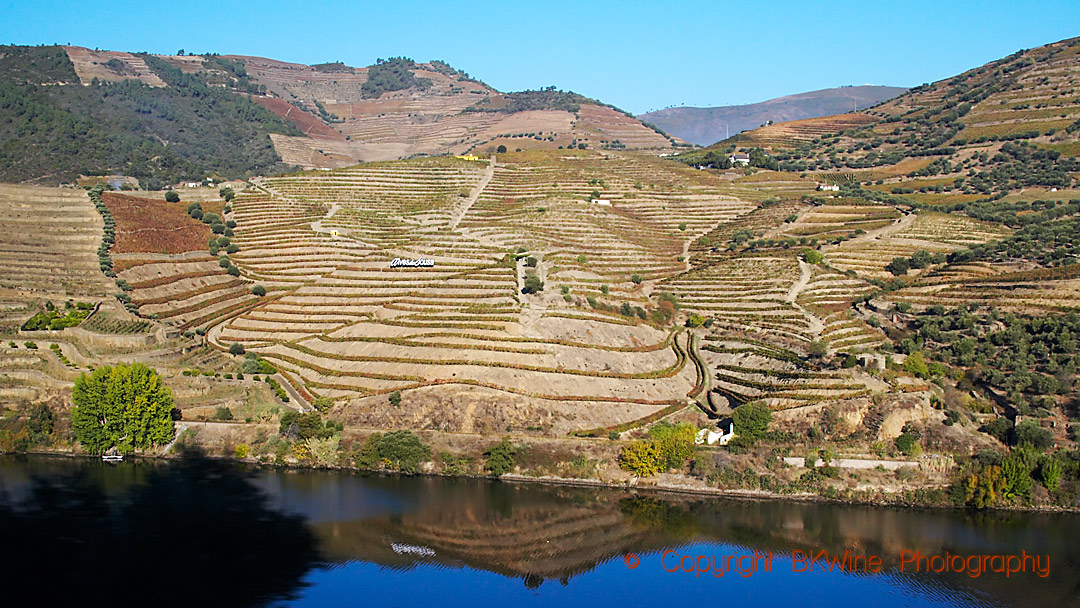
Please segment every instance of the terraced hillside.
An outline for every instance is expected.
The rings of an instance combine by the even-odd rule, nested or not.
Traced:
[[[548,92],[545,99],[515,104],[515,94],[506,95],[442,62],[404,63],[418,85],[373,92],[368,85],[370,72],[387,63],[358,69],[339,64],[309,66],[247,56],[229,56],[244,65],[248,74],[269,93],[252,99],[298,124],[306,137],[274,135],[274,147],[286,162],[308,168],[334,168],[360,161],[388,160],[418,155],[489,153],[504,145],[510,150],[521,148],[587,146],[593,148],[639,149],[644,148],[669,148],[678,141],[643,125],[639,120],[598,102],[559,92]]]

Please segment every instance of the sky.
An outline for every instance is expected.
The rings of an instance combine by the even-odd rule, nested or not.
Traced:
[[[66,2],[51,0],[0,0],[0,44],[72,44],[91,48],[171,54],[178,52],[253,55],[306,64],[339,61],[355,66],[371,65],[378,58],[404,55],[419,61],[441,59],[504,92],[556,85],[638,113],[679,105],[703,107],[752,103],[784,95],[837,86],[868,84],[911,86],[948,77],[1020,50],[1080,35],[1080,0],[984,0],[788,2],[755,0],[578,2],[505,2],[494,1],[422,2],[391,0],[377,2],[326,0],[241,2],[190,0],[171,2],[122,1]]]

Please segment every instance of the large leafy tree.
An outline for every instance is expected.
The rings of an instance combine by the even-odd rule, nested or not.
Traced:
[[[72,424],[76,437],[88,452],[103,453],[114,447],[122,453],[131,453],[136,449],[144,449],[169,442],[175,436],[172,417],[173,399],[170,389],[163,384],[157,372],[141,363],[96,369],[91,375],[82,374],[75,382],[73,396]]]

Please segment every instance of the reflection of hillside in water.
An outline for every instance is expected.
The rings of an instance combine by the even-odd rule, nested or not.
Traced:
[[[917,594],[947,597],[959,592],[973,601],[989,597],[1008,603],[1034,601],[1044,605],[1066,605],[1080,595],[1076,573],[1080,553],[1071,543],[1080,527],[1076,517],[1017,513],[974,514],[958,511],[884,509],[840,505],[670,497],[645,497],[617,491],[475,482],[446,484],[437,499],[425,500],[423,490],[412,497],[410,508],[398,513],[313,524],[326,558],[333,562],[366,561],[392,568],[411,568],[424,563],[454,568],[467,567],[521,578],[530,586],[551,578],[563,582],[627,553],[643,554],[681,548],[692,542],[716,543],[788,557],[794,550],[879,555],[893,584]],[[917,550],[923,554],[1016,554],[1022,551],[1054,556],[1048,579],[1030,573],[1006,578],[991,573],[975,579],[962,575],[899,573],[901,552]],[[732,547],[714,547],[709,553],[730,553]]]
[[[407,568],[422,564],[472,568],[524,579],[530,587],[550,579],[568,582],[571,577],[586,572],[611,559],[621,559],[624,554],[654,551],[681,541],[659,528],[629,525],[618,494],[583,491],[571,488],[535,487],[480,483],[455,488],[451,500],[432,501],[412,512],[395,515],[381,515],[359,520],[316,523],[313,527],[327,560],[340,562],[362,560],[394,568]]]

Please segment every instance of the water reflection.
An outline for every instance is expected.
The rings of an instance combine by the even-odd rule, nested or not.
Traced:
[[[0,507],[0,538],[5,539],[0,568],[5,590],[27,590],[29,581],[42,581],[35,595],[53,605],[109,605],[121,600],[158,605],[257,605],[272,599],[295,597],[304,575],[319,562],[315,539],[300,517],[269,508],[266,497],[235,466],[191,455],[169,466],[126,467],[110,470],[108,465],[91,466],[84,463],[65,474],[35,477],[18,488],[21,498],[4,500]],[[4,466],[5,478],[16,467]]]
[[[56,570],[63,599],[114,599],[119,588],[126,597],[166,597],[166,603],[255,604],[297,596],[308,605],[338,605],[343,598],[392,598],[395,605],[410,605],[437,595],[459,597],[464,605],[497,593],[528,601],[641,604],[671,599],[673,593],[717,592],[717,578],[664,573],[662,555],[669,549],[687,555],[768,552],[776,556],[771,575],[722,579],[725,598],[749,601],[764,598],[850,605],[864,594],[874,594],[876,605],[1073,605],[1080,596],[1080,552],[1075,545],[1080,519],[1074,515],[914,510],[641,494],[625,491],[452,479],[367,476],[335,472],[263,470],[248,476],[232,465],[193,459],[174,464],[109,467],[82,462],[79,474],[54,475],[68,467],[31,461],[0,460],[0,488],[11,492],[17,505],[0,506],[0,537],[8,542],[0,560],[0,577],[24,582],[36,572]],[[900,556],[911,549],[926,554],[1049,554],[1050,575],[981,576],[900,572]],[[884,565],[882,574],[792,573],[792,551],[877,555]],[[641,556],[640,568],[630,570],[623,562],[625,554]],[[53,470],[50,481],[27,481],[42,469]]]

